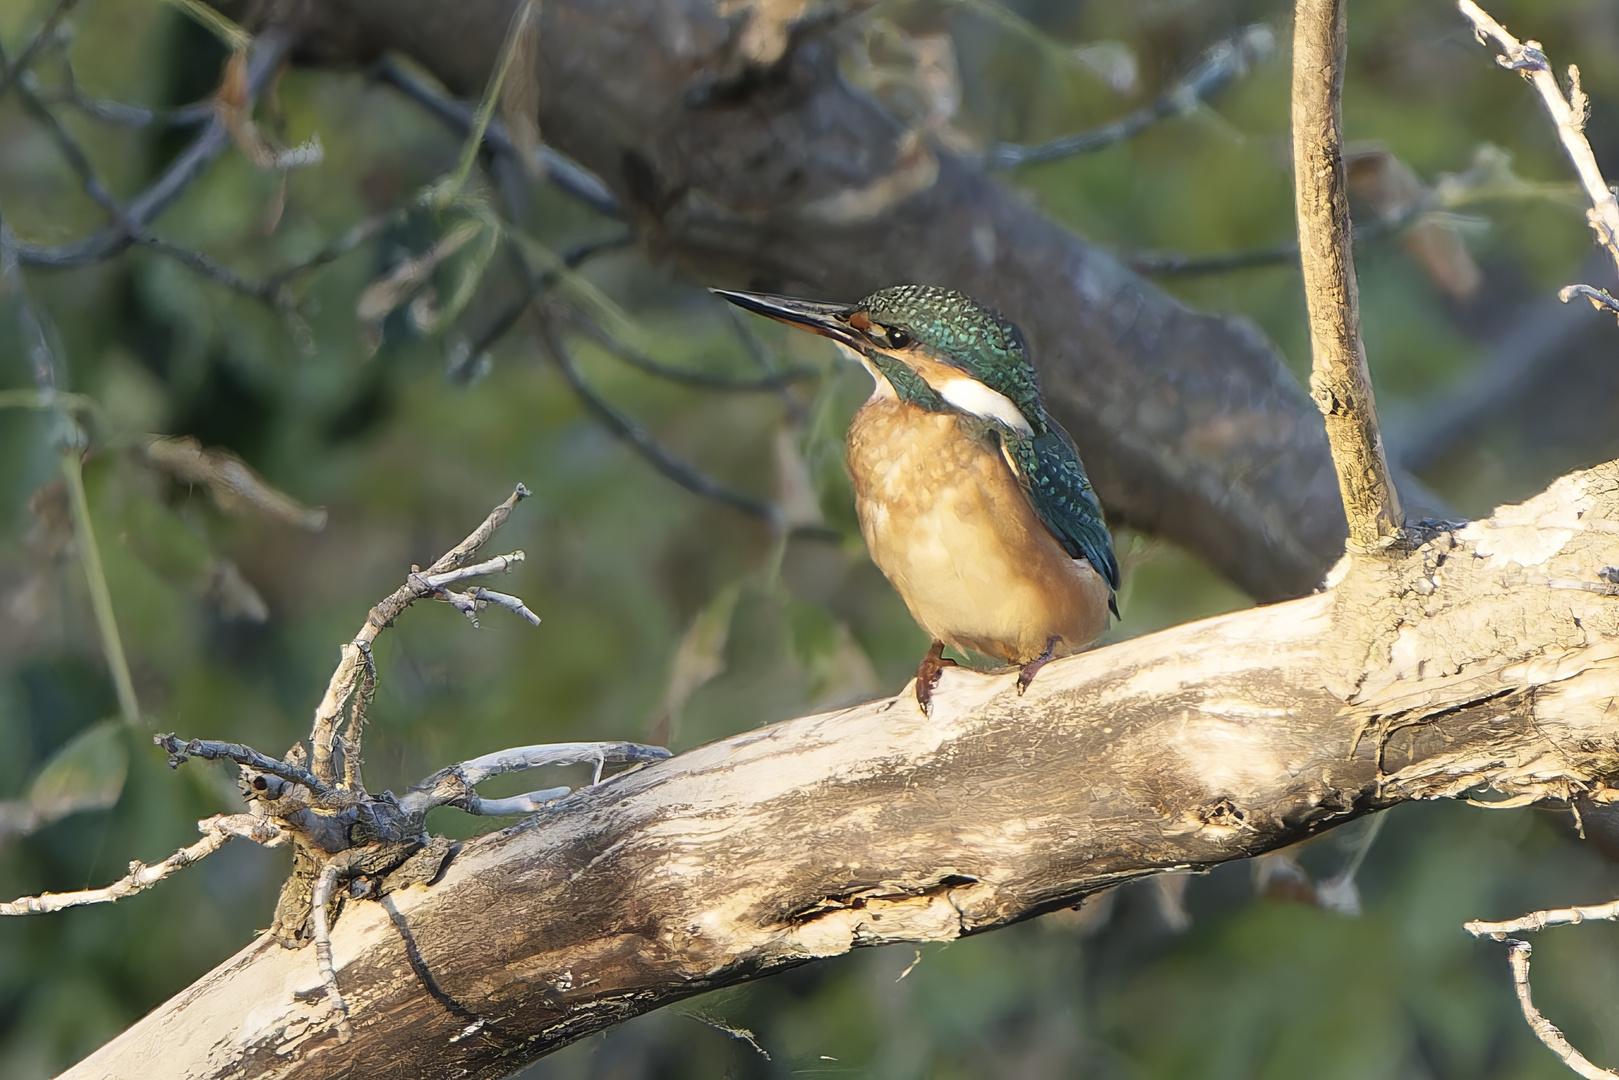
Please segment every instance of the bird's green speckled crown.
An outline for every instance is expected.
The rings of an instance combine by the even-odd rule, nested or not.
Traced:
[[[940,352],[985,351],[1021,358],[1025,347],[1018,328],[994,310],[959,292],[934,286],[902,285],[881,290],[863,299],[857,306],[883,325],[900,327]]]
[[[1044,427],[1045,414],[1036,374],[1029,360],[1020,329],[996,311],[957,291],[932,286],[902,285],[881,290],[861,300],[857,306],[879,324],[904,330],[939,359],[956,366],[1012,400],[1037,429]]]

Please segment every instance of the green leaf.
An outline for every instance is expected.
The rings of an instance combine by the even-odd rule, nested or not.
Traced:
[[[37,817],[37,827],[78,812],[108,808],[116,803],[122,792],[128,770],[128,751],[120,719],[107,719],[82,732],[55,753],[45,765],[30,787],[27,801]]]
[[[379,322],[411,299],[428,281],[441,263],[480,234],[485,228],[484,222],[474,219],[459,219],[447,229],[433,247],[421,255],[401,260],[363,290],[356,306],[356,317],[365,322]]]
[[[452,325],[474,296],[497,249],[501,235],[498,221],[485,221],[478,237],[479,241],[469,255],[456,260],[451,271],[453,284],[449,298],[440,310],[430,332],[435,332]]]

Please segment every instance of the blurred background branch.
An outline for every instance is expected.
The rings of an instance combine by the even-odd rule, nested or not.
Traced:
[[[24,265],[55,269],[79,267],[113,257],[138,241],[150,222],[185,192],[202,170],[230,145],[231,137],[227,120],[218,111],[196,138],[157,180],[128,202],[114,221],[75,241],[53,245],[42,245],[19,240],[14,243],[16,256]],[[281,36],[273,33],[262,36],[246,65],[246,95],[249,109],[252,100],[278,71],[284,60],[289,43]],[[21,57],[12,70],[21,71]]]
[[[1146,107],[1093,131],[1062,137],[1029,147],[999,142],[989,147],[984,159],[990,168],[1014,168],[1022,165],[1054,161],[1066,157],[1099,151],[1126,141],[1160,121],[1194,112],[1233,81],[1246,75],[1251,66],[1269,61],[1275,49],[1274,34],[1267,25],[1245,26],[1238,34],[1211,47],[1193,71]]]

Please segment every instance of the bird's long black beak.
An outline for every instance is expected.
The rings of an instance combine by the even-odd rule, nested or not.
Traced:
[[[849,318],[856,310],[853,305],[830,303],[770,294],[711,289],[713,293],[748,311],[827,337],[858,350],[870,342],[849,323]]]

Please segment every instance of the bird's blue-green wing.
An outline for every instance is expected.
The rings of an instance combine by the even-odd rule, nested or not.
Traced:
[[[1002,442],[1020,481],[1043,522],[1073,558],[1084,557],[1115,591],[1120,585],[1120,576],[1110,534],[1103,518],[1101,507],[1073,444],[1060,427],[1052,423],[1039,435],[1023,436],[1005,430],[1001,434]]]

